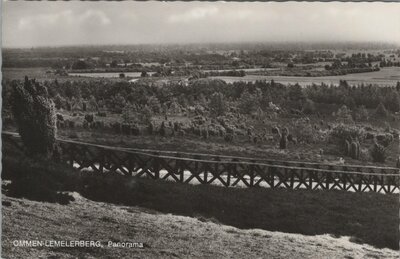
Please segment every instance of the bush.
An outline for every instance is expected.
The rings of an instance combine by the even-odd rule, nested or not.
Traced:
[[[159,134],[162,136],[166,136],[166,128],[164,120],[161,124],[159,131]]]
[[[88,129],[89,128],[89,124],[85,119],[82,124],[82,125],[84,129]]]
[[[68,121],[68,127],[72,129],[75,127],[75,122],[73,121]]]
[[[131,127],[131,131],[132,135],[138,136],[139,134],[140,136],[140,129],[138,125],[137,124],[133,124]]]
[[[303,104],[303,108],[302,112],[306,114],[314,114],[316,110],[315,105],[313,101],[309,99],[306,99],[305,103]]]
[[[386,158],[386,149],[381,145],[376,142],[375,142],[373,147],[371,151],[371,156],[374,162],[383,163],[385,162]]]
[[[149,122],[148,127],[147,125],[147,130],[148,134],[152,135],[154,131],[154,126],[152,122]]]
[[[122,123],[122,133],[126,135],[130,135],[131,133],[131,129],[130,124],[128,124],[124,123],[123,125]]]
[[[387,117],[389,114],[385,107],[383,103],[381,102],[378,106],[375,112],[375,114],[379,117]]]
[[[88,123],[92,123],[94,121],[94,117],[93,114],[87,114],[85,115],[85,119]]]
[[[121,134],[122,132],[122,128],[121,123],[117,122],[116,122],[112,124],[111,125],[112,128],[116,134]]]
[[[99,112],[96,114],[100,117],[107,117],[107,113],[105,112]]]
[[[224,136],[224,140],[227,142],[233,142],[234,138],[234,135],[231,133],[229,133]]]
[[[324,141],[326,138],[326,133],[320,132],[317,127],[313,126],[310,122],[308,118],[301,118],[294,121],[292,126],[293,130],[293,134],[291,135],[296,136],[296,137],[299,142],[310,143],[316,143],[320,141]]]
[[[355,114],[355,118],[360,121],[367,121],[369,119],[369,115],[368,111],[364,105],[360,106],[357,110],[356,108]]]
[[[338,122],[343,123],[352,123],[354,122],[353,119],[351,112],[351,110],[345,105],[343,105],[336,113],[336,117]]]
[[[64,121],[63,115],[61,114],[57,114],[56,117],[57,115],[57,120],[60,121]]]
[[[350,126],[342,124],[337,124],[331,129],[330,133],[330,137],[334,139],[338,140],[342,143],[346,140],[353,139],[364,140],[366,135],[366,133],[364,129],[360,127],[356,126]]]
[[[202,136],[204,139],[208,139],[209,137],[209,132],[207,128],[203,128],[205,129],[202,129]]]
[[[34,80],[30,80],[26,76],[24,84],[15,83],[13,89],[11,98],[12,107],[12,111],[17,124],[19,133],[26,148],[30,155],[40,155],[51,156],[54,149],[56,134],[56,120],[54,104],[50,99],[46,87],[41,85]]]
[[[390,143],[393,142],[394,139],[392,134],[388,133],[384,133],[386,134],[381,134],[376,136],[377,141],[383,145],[385,147],[389,146]]]

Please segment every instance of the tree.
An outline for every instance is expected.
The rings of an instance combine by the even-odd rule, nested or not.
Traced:
[[[225,98],[223,94],[219,92],[216,92],[211,96],[210,103],[209,105],[211,110],[213,113],[213,115],[218,116],[224,115],[226,111],[226,107]]]
[[[255,96],[251,95],[247,90],[242,93],[239,103],[239,107],[242,113],[246,114],[250,114],[256,110],[258,104],[258,100]]]
[[[147,102],[152,112],[157,114],[161,112],[161,105],[159,100],[156,96],[153,96],[149,97],[149,98]]]
[[[57,94],[54,99],[55,107],[55,108],[59,110],[60,109],[64,107],[65,102],[64,98],[61,97],[60,94]]]
[[[303,92],[302,87],[298,84],[297,83],[293,86],[289,87],[288,96],[289,100],[296,102],[298,101],[303,102],[306,98],[305,94]]]
[[[110,63],[110,67],[114,68],[118,66],[118,62],[115,60],[114,60]]]
[[[92,110],[98,111],[99,107],[98,108],[98,104],[95,97],[92,94],[89,98],[89,109]]]
[[[294,86],[291,86],[289,87],[287,96],[292,107],[298,109],[302,109],[303,103],[305,102],[306,98],[306,97],[301,86],[300,85],[296,83]]]
[[[309,99],[306,99],[306,100],[303,106],[303,113],[308,114],[314,114],[316,110],[315,105],[313,101]]]
[[[351,115],[351,110],[345,105],[344,104],[341,108],[340,107],[336,113],[337,119],[339,122],[346,123],[351,123],[353,122],[352,113]]]
[[[30,80],[26,77],[23,85],[19,83],[15,83],[13,87],[12,98],[12,111],[17,123],[19,133],[25,146],[26,146],[29,156],[42,155],[45,157],[49,157],[53,154],[56,135],[56,120],[54,104],[49,97],[47,90],[48,89],[34,80],[36,79]]]
[[[126,102],[125,97],[118,93],[112,99],[112,105],[115,112],[120,113],[121,113],[123,109],[126,105]]]
[[[68,81],[66,82],[65,93],[66,97],[70,98],[74,97],[76,98],[80,98],[81,94],[80,87],[76,84],[72,84],[72,83]]]
[[[140,119],[143,124],[151,124],[152,117],[152,113],[151,109],[147,106],[145,106],[140,114]]]
[[[397,112],[400,111],[400,96],[398,92],[394,91],[389,95],[391,96],[388,96],[386,102],[385,100],[386,106],[389,110],[393,112]]]
[[[86,69],[88,68],[88,64],[84,61],[83,60],[79,60],[75,62],[72,65],[72,69],[74,69],[81,70]]]
[[[361,105],[355,112],[355,116],[357,120],[364,121],[368,120],[369,119],[369,115],[368,111],[364,105]]]
[[[131,123],[132,121],[132,105],[128,103],[128,105],[124,106],[122,110],[122,117],[123,123]]]
[[[378,117],[387,117],[388,115],[388,110],[387,112],[386,108],[382,102],[378,105],[378,106],[376,110],[376,112],[375,112]]]

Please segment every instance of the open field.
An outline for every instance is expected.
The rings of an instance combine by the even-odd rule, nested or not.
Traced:
[[[243,77],[217,76],[209,77],[212,78],[221,79],[229,83],[244,81],[245,82],[253,82],[259,80],[265,80],[269,81],[273,80],[278,83],[287,84],[295,84],[297,83],[303,86],[314,84],[329,84],[338,85],[340,80],[346,80],[350,85],[373,84],[384,86],[395,86],[400,80],[400,67],[391,67],[389,68],[381,68],[381,71],[372,72],[351,74],[336,76],[307,77],[299,76],[273,76],[247,75]],[[47,68],[3,68],[3,78],[7,80],[21,79],[26,75],[31,78],[35,78],[38,80],[52,80],[56,79],[60,81],[69,80],[87,80],[88,78],[99,79],[103,78],[117,80],[122,80],[118,78],[119,73],[72,73],[67,76],[58,76],[51,73],[47,74],[45,72],[52,69]],[[141,72],[126,72],[124,76],[133,77],[140,77]],[[155,78],[153,79],[162,81],[167,78]],[[247,69],[247,71],[254,71],[254,69]]]
[[[247,75],[243,77],[230,77],[224,76],[212,77],[215,78],[221,79],[229,83],[240,81],[252,82],[259,80],[266,80],[268,81],[273,80],[279,83],[286,84],[295,84],[297,83],[303,86],[314,84],[322,84],[320,83],[338,85],[340,80],[346,80],[350,85],[373,84],[384,86],[395,86],[400,79],[400,67],[392,67],[390,68],[383,68],[379,71],[374,72],[362,73],[351,74],[336,76],[310,77],[281,76],[269,76]]]

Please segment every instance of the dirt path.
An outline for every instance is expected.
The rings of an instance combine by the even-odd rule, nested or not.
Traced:
[[[3,206],[3,213],[2,258],[69,258],[73,257],[86,258],[224,258],[399,258],[398,251],[387,249],[377,249],[367,245],[361,245],[350,242],[347,237],[335,238],[329,235],[307,236],[260,230],[243,230],[195,218],[162,214],[137,207],[128,207],[90,201],[74,193],[75,201],[67,205],[52,204],[12,198],[3,196],[3,202],[11,202],[11,206]],[[39,247],[35,248],[19,247],[12,247],[12,241],[16,239],[21,240],[88,240],[101,241],[104,247],[100,248],[53,248]],[[145,248],[117,248],[107,247],[107,241],[120,242],[145,242]]]

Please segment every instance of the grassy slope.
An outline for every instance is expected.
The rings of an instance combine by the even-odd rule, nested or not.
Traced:
[[[297,234],[288,234],[257,229],[249,230],[243,230],[210,222],[206,222],[193,218],[160,213],[139,207],[130,207],[90,201],[74,193],[75,201],[67,205],[38,202],[22,199],[3,197],[4,201],[11,202],[11,206],[3,207],[3,231],[2,258],[362,258],[394,258],[398,257],[398,252],[387,249],[377,249],[367,245],[361,245],[350,242],[347,237],[336,238],[329,235],[313,236],[305,236]],[[93,240],[102,242],[104,248],[36,248],[12,247],[11,243],[13,239],[58,240]],[[128,241],[145,243],[145,249],[131,248],[111,248],[107,246],[107,241],[120,242]]]

